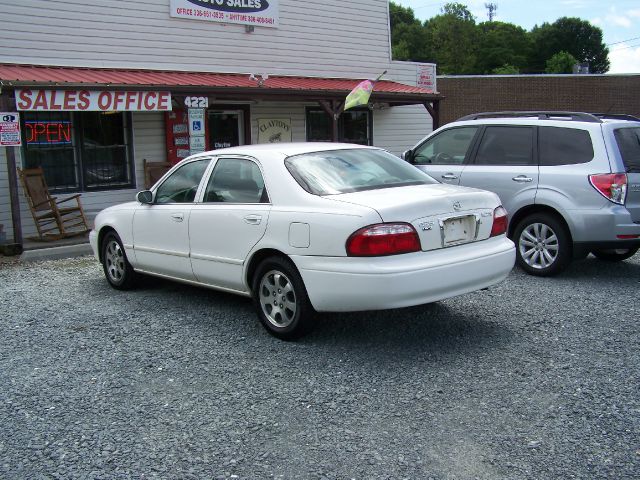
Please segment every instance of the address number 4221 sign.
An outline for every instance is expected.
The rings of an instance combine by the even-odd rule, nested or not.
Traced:
[[[209,105],[209,101],[208,97],[198,96],[187,96],[184,102],[185,106],[189,108],[208,108]]]

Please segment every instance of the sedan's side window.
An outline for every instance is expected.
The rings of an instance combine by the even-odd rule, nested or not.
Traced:
[[[472,126],[468,127],[453,128],[443,131],[420,146],[416,148],[413,158],[413,163],[420,165],[421,164],[458,165],[462,164],[473,142],[478,127]]]
[[[184,165],[179,168],[174,172],[161,184],[156,193],[155,200],[156,203],[187,203],[194,202],[196,193],[201,180],[210,161],[210,158],[190,162]]]
[[[252,161],[243,159],[223,159],[219,159],[212,173],[205,191],[204,202],[251,203],[267,203],[269,200],[266,192],[263,178],[260,170],[257,164]]]

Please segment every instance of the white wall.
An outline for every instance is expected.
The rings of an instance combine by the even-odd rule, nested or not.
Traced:
[[[144,68],[179,70],[280,74],[290,75],[356,76],[380,74],[389,62],[388,15],[388,0],[328,0],[318,1],[280,0],[280,23],[278,28],[255,27],[254,33],[246,33],[243,25],[170,18],[169,13],[169,0],[103,0],[96,2],[81,0],[1,0],[0,5],[0,59],[5,62],[79,66]]]
[[[418,105],[412,106],[395,107],[383,110],[378,110],[374,111],[374,145],[387,149],[398,156],[403,152],[412,147],[422,138],[428,133],[432,132],[432,119],[424,106]]]

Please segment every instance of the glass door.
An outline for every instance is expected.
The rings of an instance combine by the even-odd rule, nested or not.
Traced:
[[[230,147],[244,145],[244,114],[243,110],[210,110],[208,115],[209,117],[209,144],[211,149],[217,149]]]

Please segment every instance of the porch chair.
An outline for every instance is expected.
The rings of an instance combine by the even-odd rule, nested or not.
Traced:
[[[169,162],[149,162],[145,159],[143,159],[144,172],[145,184],[145,189],[151,188],[163,175],[171,169],[173,165]]]
[[[90,230],[79,198],[82,194],[76,194],[60,200],[50,195],[45,179],[42,167],[27,169],[17,169],[39,236],[32,239],[47,241],[85,234]],[[75,199],[75,204],[62,205]]]

